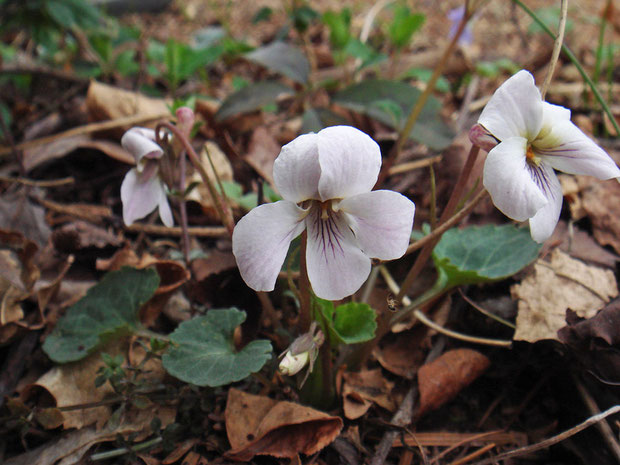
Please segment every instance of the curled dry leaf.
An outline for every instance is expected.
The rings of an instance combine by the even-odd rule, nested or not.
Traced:
[[[26,399],[36,387],[47,390],[54,399],[57,407],[63,407],[98,402],[114,392],[108,383],[96,389],[94,383],[98,369],[104,365],[98,352],[78,362],[56,366],[46,373],[34,383],[26,388],[22,394]],[[95,423],[98,429],[102,427],[111,415],[111,406],[101,406],[93,408],[73,410],[61,412],[64,418],[63,425],[64,429],[73,428],[82,428]],[[118,345],[106,347],[105,351],[113,355],[120,353],[122,349]]]
[[[33,147],[24,151],[24,168],[28,172],[42,165],[64,157],[77,149],[90,149],[99,151],[112,158],[121,162],[134,165],[135,161],[133,155],[124,149],[118,142],[96,139],[91,134],[79,134],[72,136],[59,138],[49,143]]]
[[[407,379],[413,379],[418,367],[423,363],[423,352],[421,349],[425,341],[427,334],[426,326],[419,326],[397,333],[385,338],[383,343],[375,348],[373,353],[382,367],[392,373]]]
[[[150,117],[157,119],[170,115],[166,100],[162,99],[151,98],[136,92],[133,92],[97,82],[92,80],[87,91],[86,102],[86,106],[90,119],[94,121],[111,120],[117,119],[128,116],[139,115],[144,115],[145,118]],[[120,127],[114,131],[114,135],[120,138],[124,132],[130,129],[130,125],[125,127]]]
[[[542,249],[541,256],[546,255],[551,248],[557,246],[563,251],[567,253],[572,257],[594,265],[614,269],[616,264],[620,260],[619,256],[599,245],[591,235],[575,226],[569,229],[568,224],[564,221],[560,221],[557,226],[550,240],[546,242]]]
[[[249,461],[256,455],[270,455],[276,457],[294,459],[301,453],[308,455],[316,453],[332,442],[341,431],[343,424],[341,419],[313,409],[290,402],[273,400],[267,397],[248,394],[231,387],[229,391],[225,415],[227,435],[232,449],[225,454],[230,460]]]
[[[343,374],[344,384],[342,393],[344,414],[349,419],[355,419],[360,417],[366,413],[373,403],[378,405],[390,411],[394,411],[396,406],[392,394],[394,383],[387,380],[383,377],[381,369],[377,369],[358,372],[347,372]]]
[[[259,126],[252,134],[249,144],[248,151],[244,158],[269,184],[273,186],[273,165],[275,160],[280,152],[281,144],[277,142],[272,132],[263,126]]]
[[[520,283],[511,287],[512,297],[519,299],[515,334],[512,339],[533,342],[545,339],[558,339],[557,331],[565,325],[566,313],[567,309],[571,309],[583,318],[590,318],[612,298],[618,295],[617,285],[613,272],[583,263],[556,249],[551,254],[551,262],[540,259],[535,263],[533,272]]]
[[[157,410],[152,409],[133,412],[114,430],[106,428],[98,428],[94,425],[70,432],[58,441],[48,442],[37,448],[5,461],[3,465],[47,465],[51,464],[66,465],[72,465],[82,463],[82,459],[91,447],[99,443],[113,441],[120,435],[125,436],[132,435],[134,441],[142,440],[151,433],[150,423],[157,416],[161,421],[162,429],[174,421],[176,410],[168,407],[163,407]]]
[[[110,229],[106,229],[85,221],[77,220],[55,229],[52,235],[52,241],[55,247],[59,252],[69,254],[79,252],[89,248],[102,249],[109,247],[121,247],[123,243],[123,238],[121,234],[112,232]]]
[[[595,183],[583,192],[583,207],[590,219],[592,223],[594,237],[600,244],[612,246],[617,253],[620,253],[620,184],[614,180]]]
[[[445,353],[435,360],[422,366],[418,371],[419,401],[419,409],[416,415],[420,416],[427,412],[438,408],[455,397],[459,392],[473,382],[488,368],[490,361],[486,356],[472,349],[455,349]]]

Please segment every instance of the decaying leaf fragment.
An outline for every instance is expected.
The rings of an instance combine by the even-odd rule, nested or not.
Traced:
[[[374,403],[390,411],[395,410],[395,403],[391,393],[394,386],[394,383],[387,380],[383,377],[381,368],[358,372],[347,372],[343,374],[344,382],[342,395],[343,399],[343,409],[346,417],[350,419],[355,419],[360,417],[365,414]]]
[[[490,361],[486,356],[472,349],[455,349],[445,353],[435,360],[422,366],[418,371],[419,401],[419,409],[417,415],[420,416],[426,412],[436,409],[452,399],[463,389],[473,382],[488,368]]]
[[[338,417],[332,416],[314,409],[290,402],[274,400],[264,396],[252,395],[231,387],[229,391],[225,415],[227,435],[232,449],[225,454],[230,460],[249,461],[256,455],[269,455],[281,458],[296,458],[300,452],[307,455],[316,453],[332,442],[339,434],[343,426],[342,420]]]
[[[588,265],[578,260],[573,259],[563,252],[556,249],[551,254],[551,262],[540,259],[535,263],[533,272],[520,283],[510,288],[513,298],[519,299],[515,334],[512,339],[533,342],[545,339],[553,339],[558,340],[557,331],[566,324],[566,311],[571,308],[579,317],[590,318],[612,298],[618,295],[616,280],[612,271]]]

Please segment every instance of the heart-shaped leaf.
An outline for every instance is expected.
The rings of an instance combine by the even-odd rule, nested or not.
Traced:
[[[334,95],[334,102],[348,109],[365,114],[399,131],[404,125],[407,117],[421,93],[418,89],[402,82],[383,80],[365,80],[342,90]],[[452,142],[453,132],[442,120],[440,116],[441,103],[431,95],[423,108],[420,116],[410,135],[411,138],[426,145],[433,150],[440,150],[446,147]],[[391,102],[400,107],[401,112],[394,112],[393,105],[387,105],[386,102]]]
[[[286,94],[290,95],[294,91],[289,87],[276,81],[262,81],[245,87],[227,97],[222,103],[215,116],[218,121],[222,121],[233,116],[259,109],[265,105],[275,102],[279,96]]]
[[[310,70],[310,65],[307,59],[301,50],[295,47],[281,41],[277,41],[259,48],[245,55],[247,59],[276,72],[280,73],[296,82],[303,84],[307,83]]]
[[[138,310],[155,292],[159,284],[159,276],[154,269],[137,269],[124,267],[120,270],[110,272],[96,285],[92,287],[82,299],[72,306],[58,322],[52,333],[48,335],[43,345],[43,349],[54,362],[63,363],[79,360],[85,357],[103,343],[116,336],[130,333],[140,326],[138,318]]]
[[[475,226],[462,229],[451,229],[446,232],[433,251],[433,258],[437,269],[447,277],[449,287],[465,284],[472,284],[498,280],[508,277],[516,273],[531,263],[537,258],[541,245],[532,240],[528,228],[519,228],[508,224],[500,226],[490,225],[479,227]]]
[[[324,321],[328,324],[331,338],[343,344],[354,344],[369,341],[374,337],[377,326],[376,319],[376,313],[368,304],[352,302],[340,305],[334,309],[333,302],[317,298],[316,301],[319,306],[324,317]]]
[[[233,332],[245,319],[246,313],[235,308],[212,309],[205,315],[181,323],[170,336],[172,346],[162,358],[164,368],[172,375],[181,380],[195,385],[217,387],[241,380],[253,373],[259,371],[271,355],[272,347],[268,340],[254,340],[239,351],[234,350]]]

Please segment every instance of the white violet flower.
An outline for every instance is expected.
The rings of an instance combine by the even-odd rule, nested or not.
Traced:
[[[483,184],[490,194],[496,207],[509,217],[518,221],[529,219],[532,238],[539,243],[550,237],[558,221],[562,205],[562,190],[554,169],[571,174],[590,175],[603,180],[620,177],[620,171],[610,156],[571,122],[569,109],[544,102],[529,71],[521,70],[510,78],[499,87],[483,110],[476,126],[470,131],[470,137],[474,143],[489,151],[483,170]]]
[[[126,132],[121,139],[121,143],[124,148],[134,155],[136,162],[136,167],[131,169],[126,175],[121,186],[121,198],[123,205],[123,218],[126,225],[130,225],[137,220],[144,217],[158,207],[161,220],[166,226],[170,227],[174,224],[172,214],[167,197],[164,183],[159,175],[159,159],[164,155],[164,151],[155,141],[155,132],[151,129],[136,127]]]
[[[251,211],[238,222],[233,232],[233,250],[241,275],[250,288],[260,291],[272,291],[291,241],[307,229],[306,263],[309,280],[316,295],[327,300],[338,300],[355,293],[368,277],[371,267],[371,257],[389,261],[401,257],[407,249],[413,222],[415,206],[409,199],[399,193],[387,190],[370,191],[377,180],[381,164],[381,154],[378,144],[363,132],[349,126],[335,126],[298,137],[282,148],[273,168],[274,183],[284,200],[259,206]]]

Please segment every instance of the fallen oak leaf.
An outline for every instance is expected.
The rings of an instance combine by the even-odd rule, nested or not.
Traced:
[[[419,400],[418,417],[429,411],[434,410],[451,400],[462,390],[479,377],[490,365],[489,359],[481,353],[471,349],[455,349],[445,353],[435,360],[420,367],[418,374]]]
[[[534,271],[520,283],[512,286],[511,291],[513,298],[519,299],[515,333],[512,339],[533,342],[545,339],[553,339],[558,340],[557,331],[565,325],[566,312],[569,308],[574,311],[581,317],[590,318],[612,298],[618,295],[616,280],[612,271],[588,265],[572,258],[556,248],[551,254],[551,262],[540,259],[534,264]]]
[[[224,456],[230,460],[249,461],[256,455],[268,455],[280,458],[294,459],[301,453],[308,455],[316,453],[332,442],[339,434],[343,426],[342,419],[308,407],[285,401],[277,401],[264,396],[254,395],[232,388],[229,391],[225,414],[227,435],[232,448]]]

